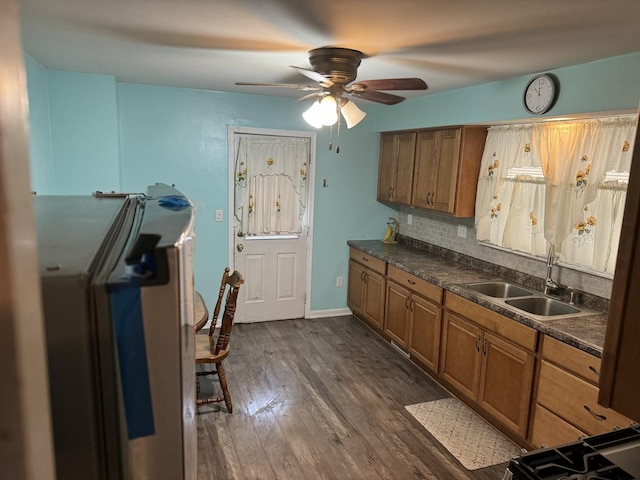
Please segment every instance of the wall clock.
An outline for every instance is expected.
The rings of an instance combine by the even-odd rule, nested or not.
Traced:
[[[523,103],[526,110],[533,114],[542,114],[551,109],[557,99],[558,89],[554,78],[548,74],[541,74],[533,77],[526,86],[523,93]]]

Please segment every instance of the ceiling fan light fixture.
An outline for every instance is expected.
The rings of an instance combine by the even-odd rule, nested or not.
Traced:
[[[320,101],[314,101],[310,108],[303,113],[302,115],[305,121],[310,125],[315,128],[321,128],[323,125],[321,118],[321,110]]]
[[[341,114],[345,120],[348,130],[360,123],[366,116],[366,112],[362,111],[353,101],[347,100],[340,107]]]
[[[338,112],[336,99],[332,95],[328,95],[323,97],[319,104],[320,108],[319,112],[321,121],[324,126],[329,126],[333,125],[337,122],[338,118]]]

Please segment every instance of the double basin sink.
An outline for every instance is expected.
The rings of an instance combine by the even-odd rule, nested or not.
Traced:
[[[485,297],[492,302],[500,304],[511,310],[518,311],[542,320],[577,316],[592,315],[600,313],[595,311],[564,302],[514,284],[506,282],[494,281],[490,282],[467,283],[461,286]]]

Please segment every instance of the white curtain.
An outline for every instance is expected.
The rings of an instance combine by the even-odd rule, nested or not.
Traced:
[[[624,116],[577,121],[498,126],[489,129],[481,165],[476,202],[476,217],[477,239],[515,250],[539,256],[546,254],[548,244],[554,244],[562,262],[590,267],[599,271],[612,273],[617,255],[617,248],[626,195],[626,183],[615,181],[605,181],[608,172],[629,172],[635,134],[635,116]]]
[[[541,179],[526,175],[509,176],[510,171],[529,167],[533,170],[541,169],[540,150],[536,146],[539,142],[542,126],[538,124],[517,124],[491,127],[488,132],[479,175],[476,203],[476,219],[477,239],[534,255],[544,255],[545,243],[542,229],[544,218],[544,185]]]
[[[304,226],[307,196],[307,177],[310,143],[308,138],[244,135],[240,137],[237,151],[235,173],[235,217],[239,224],[239,232],[245,235],[263,235],[300,234]]]
[[[556,245],[562,243],[574,226],[583,220],[584,206],[594,201],[599,186],[603,182],[608,171],[629,171],[635,130],[635,117],[615,117],[572,122],[560,122],[547,124],[543,131],[540,145],[542,166],[546,182],[545,208],[547,212],[544,228],[546,240]]]

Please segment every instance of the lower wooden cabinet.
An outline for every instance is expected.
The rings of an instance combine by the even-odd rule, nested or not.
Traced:
[[[384,328],[384,332],[393,340],[402,347],[407,347],[411,312],[410,306],[412,301],[412,296],[411,291],[398,285],[392,281],[388,281],[387,286],[387,301]]]
[[[409,350],[411,356],[433,371],[437,371],[440,341],[442,289],[394,266],[388,266],[387,299],[384,328],[384,333],[401,346]]]
[[[575,440],[575,432],[581,432],[588,435],[602,434],[615,428],[623,428],[629,426],[631,420],[616,412],[598,404],[598,373],[600,369],[600,359],[546,335],[543,343],[541,367],[539,373],[531,440],[532,445],[538,447],[544,444],[551,446]]]
[[[434,372],[438,371],[438,364],[440,343],[442,307],[417,295],[413,297],[412,312],[409,333],[409,351],[412,357],[416,358],[424,365]]]
[[[440,373],[443,379],[457,391],[472,401],[510,430],[526,439],[529,417],[529,409],[533,384],[535,357],[532,351],[528,351],[505,338],[496,334],[493,330],[500,331],[502,322],[514,322],[510,319],[496,317],[496,314],[477,305],[468,305],[466,300],[447,294],[444,313]],[[474,321],[448,309],[451,300],[451,308],[458,308],[463,311],[475,311]],[[530,334],[535,336],[536,332],[531,329]]]
[[[381,331],[383,326],[385,307],[386,281],[386,262],[356,250],[352,249],[349,264],[347,302],[352,311],[368,322],[373,327]]]

